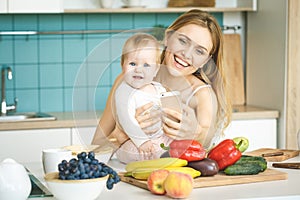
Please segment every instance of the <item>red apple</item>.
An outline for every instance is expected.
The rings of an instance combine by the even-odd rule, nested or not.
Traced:
[[[169,171],[164,169],[160,169],[152,172],[151,173],[148,178],[147,181],[147,185],[149,190],[154,194],[161,195],[165,194],[164,183],[165,180],[169,173]]]
[[[164,188],[166,192],[167,195],[172,198],[178,198],[176,199],[183,198],[187,198],[190,194],[193,188],[193,179],[191,175],[180,172],[170,172],[164,182]]]

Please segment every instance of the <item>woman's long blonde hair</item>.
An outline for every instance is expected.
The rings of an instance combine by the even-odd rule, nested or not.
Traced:
[[[223,62],[223,34],[221,29],[216,19],[211,15],[207,12],[196,9],[192,9],[178,17],[167,29],[165,33],[165,38],[170,31],[175,31],[186,25],[190,24],[194,24],[208,29],[211,35],[213,44],[210,54],[212,58],[201,68],[200,68],[193,74],[198,78],[206,83],[211,85],[216,94],[218,105],[217,115],[216,128],[221,128],[222,132],[228,126],[231,121],[232,108],[230,99],[228,94],[227,83],[225,78],[225,74]],[[162,62],[164,61],[165,49],[162,53],[161,58]]]

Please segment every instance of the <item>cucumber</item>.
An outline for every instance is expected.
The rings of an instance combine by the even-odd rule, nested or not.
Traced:
[[[266,170],[267,168],[267,162],[265,159],[265,158],[258,156],[251,156],[243,155],[237,162],[232,165],[227,167],[224,171],[225,174],[228,175],[252,175],[257,174]]]
[[[261,172],[265,171],[267,168],[267,160],[266,162],[265,158],[258,156],[244,156],[244,155],[234,164],[243,164],[247,163],[252,164],[250,163],[255,163],[259,164],[261,168]]]
[[[254,156],[242,155],[240,159],[238,160],[241,161],[259,161],[266,162],[266,159],[264,157],[260,156]]]
[[[257,163],[245,163],[241,164],[234,164],[230,166],[227,167],[224,171],[225,174],[228,175],[253,175],[257,174],[261,172],[261,166]]]

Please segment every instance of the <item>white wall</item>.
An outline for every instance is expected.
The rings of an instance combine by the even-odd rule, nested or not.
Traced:
[[[280,113],[280,117],[278,121],[278,132],[277,139],[279,148],[285,148],[285,105],[286,93],[285,89],[286,85],[286,62],[287,29],[287,7],[288,1],[284,0],[262,0],[258,2],[258,12],[249,12],[247,15],[247,44],[246,48],[247,52],[247,74],[246,83],[247,87],[246,96],[246,100],[248,104],[278,110]]]

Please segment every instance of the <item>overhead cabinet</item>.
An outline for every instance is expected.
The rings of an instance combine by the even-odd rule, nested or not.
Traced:
[[[101,7],[100,0],[0,0],[0,13],[65,13],[145,13],[143,12],[152,13],[178,13],[185,12],[191,9],[191,7],[178,7],[156,8],[148,7],[146,6],[142,8],[123,8],[123,4],[122,0],[115,0],[113,8],[109,9],[105,9]],[[222,0],[216,0],[216,7],[202,7],[199,9],[205,10],[209,12],[229,12],[252,11],[256,11],[257,0],[228,0],[225,2]]]
[[[7,0],[1,0],[0,3],[0,13],[7,13],[8,12],[7,7]]]
[[[7,12],[10,13],[59,13],[63,12],[63,5],[62,0],[7,0],[7,4],[8,4],[7,8],[8,8]]]

